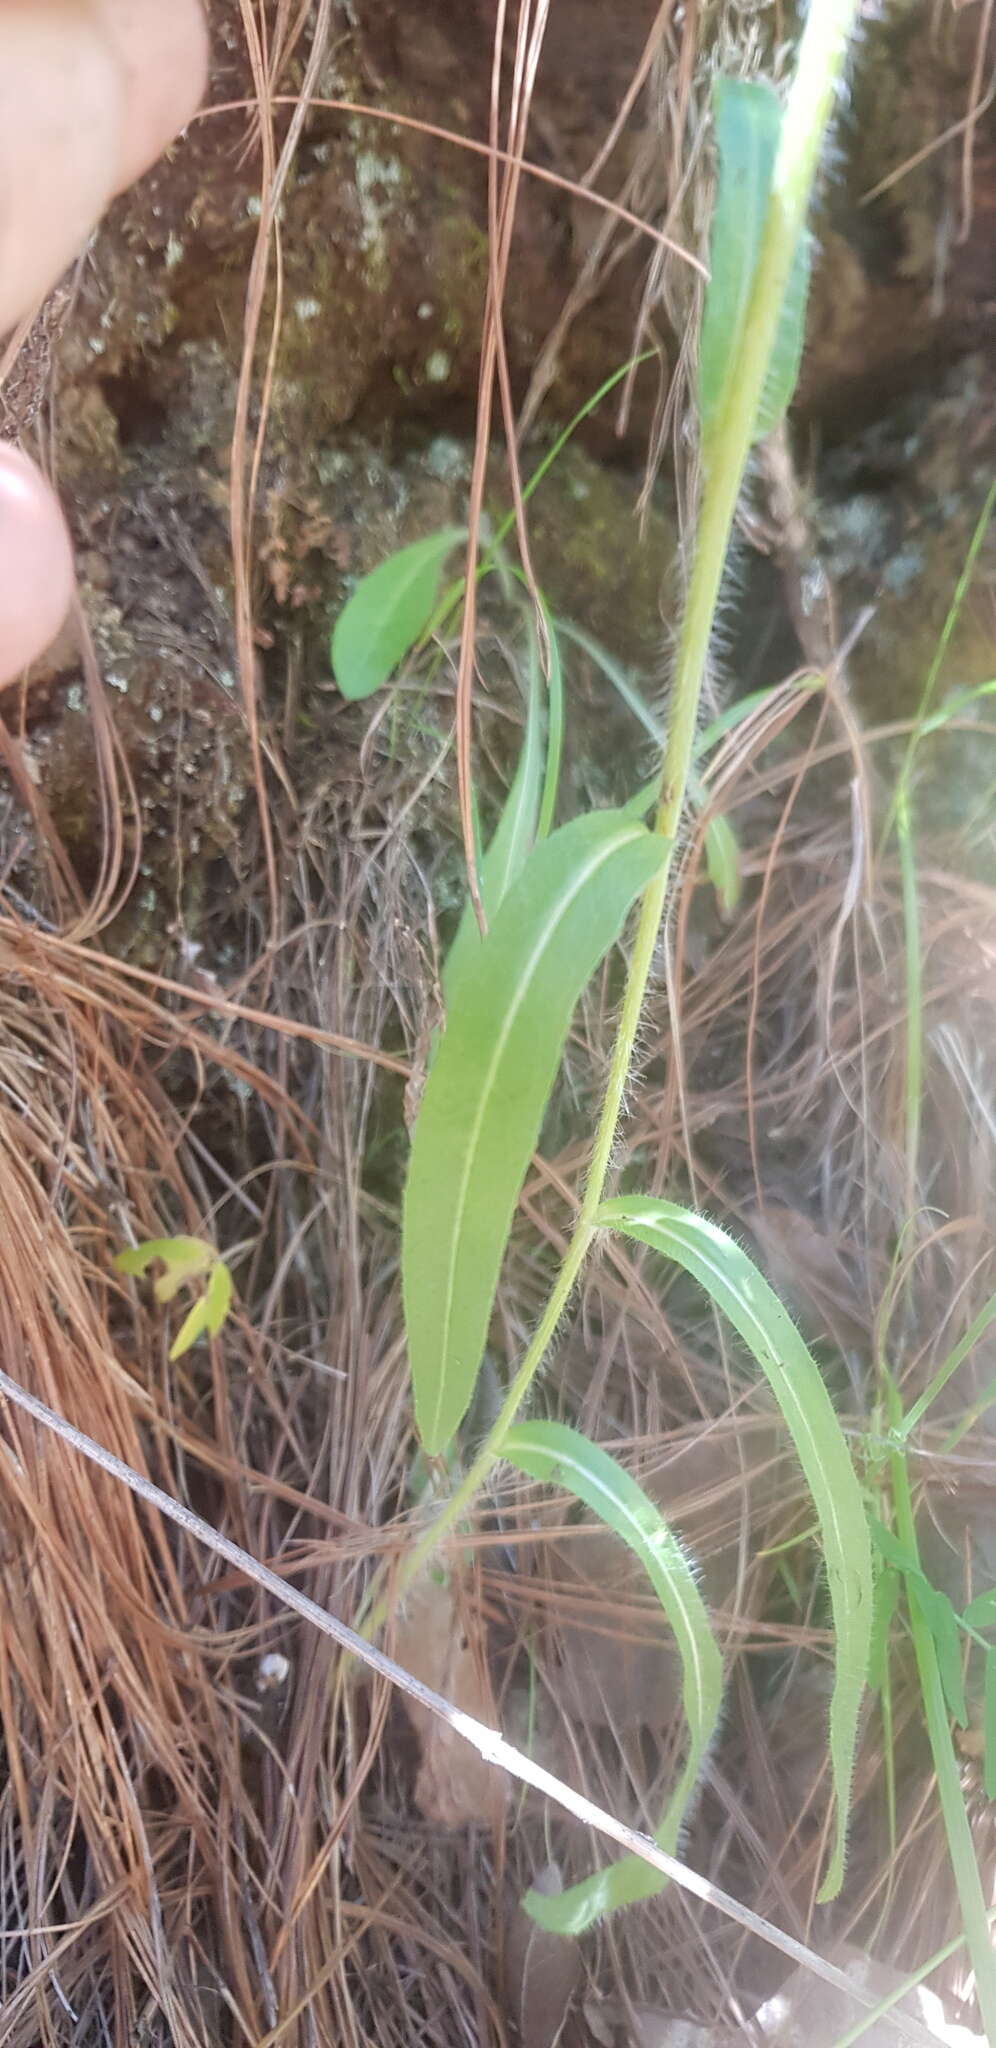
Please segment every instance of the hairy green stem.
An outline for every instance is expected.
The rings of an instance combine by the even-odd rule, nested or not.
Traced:
[[[677,656],[655,829],[666,845],[661,872],[643,897],[585,1192],[564,1259],[532,1339],[485,1441],[452,1496],[407,1552],[393,1583],[396,1594],[404,1594],[445,1536],[463,1520],[489,1476],[551,1342],[597,1231],[596,1215],[605,1190],[654,955],[668,899],[674,853],[687,794],[703,680],[729,542],[787,282],[808,207],[818,155],[843,65],[857,0],[813,0],[800,44],[796,73],[785,110],[761,247],[743,332],[738,367],[703,449],[703,483],[692,570]],[[373,1633],[386,1616],[386,1600],[380,1597],[367,1615],[366,1630]]]

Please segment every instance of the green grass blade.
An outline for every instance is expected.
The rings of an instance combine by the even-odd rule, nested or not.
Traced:
[[[513,782],[493,838],[478,865],[482,901],[489,926],[525,865],[537,837],[543,776],[543,748],[538,663],[531,670],[524,738]],[[478,962],[483,941],[472,904],[468,899],[443,969],[443,990],[448,1004],[452,1000],[459,982]]]
[[[629,906],[659,870],[666,854],[663,842],[614,811],[576,819],[537,847],[507,894],[480,949],[476,973],[459,982],[425,1090],[415,1131],[403,1206],[402,1281],[417,1423],[426,1450],[441,1452],[457,1428],[472,1395],[515,1203],[535,1144],[576,1002],[590,975],[619,934]]]
[[[873,1612],[872,1552],[863,1497],[846,1442],[816,1362],[779,1300],[745,1252],[719,1227],[676,1204],[629,1196],[602,1203],[597,1221],[645,1243],[683,1267],[699,1283],[741,1336],[768,1380],[791,1435],[819,1519],[835,1632],[835,1678],[830,1714],[830,1751],[836,1811],[835,1840],[820,1899],[835,1897],[843,1878],[847,1818],[862,1696],[869,1666]]]
[[[465,536],[464,529],[450,528],[427,536],[390,556],[359,582],[336,621],[331,640],[331,658],[334,677],[342,694],[350,700],[364,699],[382,686],[424,633],[431,620],[438,596],[441,573],[446,557]]]
[[[546,761],[540,813],[536,836],[541,840],[547,837],[553,826],[562,762],[565,718],[564,678],[560,644],[561,624],[553,615],[542,593],[529,584],[522,570],[514,567],[511,574],[530,592],[541,612],[549,657],[547,679],[547,703],[548,707]],[[539,673],[541,662],[539,638],[534,609],[528,613],[530,644],[530,674]]]
[[[543,609],[550,653],[548,684],[547,760],[537,833],[539,839],[545,839],[553,828],[562,762],[565,716],[563,668],[556,622],[544,603]]]
[[[985,1658],[983,1719],[984,1731],[984,1787],[988,1800],[996,1800],[996,1650],[989,1649]]]
[[[739,374],[741,347],[765,226],[781,124],[781,110],[777,96],[767,83],[720,77],[714,85],[713,102],[718,164],[718,178],[710,244],[710,279],[704,302],[699,369],[699,409],[707,464],[711,429],[723,414],[728,388]],[[783,416],[795,388],[802,353],[809,270],[809,240],[801,235],[785,291],[754,430],[754,440],[771,431]]]
[[[920,1683],[921,1698],[934,1765],[938,1795],[961,1914],[976,1981],[976,1991],[986,2040],[996,2041],[996,1964],[989,1932],[987,1905],[961,1782],[961,1764],[953,1746],[934,1639],[918,1599],[909,1598],[910,1625]],[[898,1541],[913,1560],[916,1573],[920,1572],[915,1517],[905,1449],[895,1447],[888,1452]],[[898,1391],[886,1373],[887,1416],[892,1430],[901,1419]],[[917,1579],[907,1578],[907,1588],[917,1585]]]
[[[996,1318],[996,1292],[989,1297],[965,1334],[949,1353],[923,1393],[906,1413],[898,1434],[905,1441],[988,1327]]]
[[[683,1818],[718,1722],[723,1694],[722,1661],[692,1569],[678,1541],[651,1500],[634,1480],[608,1453],[571,1428],[553,1421],[516,1424],[503,1442],[503,1456],[531,1478],[568,1489],[625,1542],[644,1567],[675,1636],[682,1666],[682,1697],[690,1737],[686,1760],[655,1840],[670,1853],[676,1848]],[[668,1882],[635,1856],[628,1856],[555,1897],[530,1890],[525,1901],[526,1910],[543,1929],[563,1935],[579,1935],[605,1913],[657,1894]]]

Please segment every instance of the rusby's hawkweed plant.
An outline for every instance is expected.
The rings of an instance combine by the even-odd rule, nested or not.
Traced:
[[[777,1297],[737,1242],[704,1216],[672,1202],[631,1194],[606,1198],[613,1149],[645,997],[666,912],[685,806],[696,801],[697,716],[734,517],[752,444],[775,428],[791,401],[801,356],[809,261],[806,220],[824,135],[843,76],[856,7],[853,0],[812,0],[784,105],[768,84],[721,77],[712,97],[717,177],[697,376],[701,489],[660,769],[654,788],[623,810],[596,811],[553,829],[563,712],[557,621],[545,613],[537,637],[522,753],[502,818],[479,866],[485,933],[468,905],[445,969],[446,1026],[434,1051],[414,1130],[403,1205],[403,1298],[418,1431],[428,1454],[448,1452],[473,1396],[511,1222],[581,992],[638,905],[614,1049],[579,1214],[545,1306],[494,1423],[432,1522],[415,1538],[394,1582],[403,1594],[466,1515],[500,1459],[538,1481],[568,1489],[632,1549],[651,1581],[680,1649],[688,1737],[685,1762],[656,1836],[662,1849],[673,1849],[721,1709],[722,1662],[691,1566],[656,1506],[611,1455],[563,1423],[522,1418],[525,1403],[588,1254],[601,1232],[620,1232],[684,1269],[738,1334],[769,1383],[795,1447],[818,1524],[833,1626],[835,1671],[829,1721],[834,1823],[820,1897],[833,1898],[842,1884],[851,1778],[873,1645],[875,1578],[866,1491],[815,1360]],[[360,583],[335,626],[331,654],[345,695],[360,698],[377,689],[454,602],[439,591],[446,559],[464,536],[450,529],[402,550]],[[659,1890],[662,1878],[629,1856],[554,1897],[529,1893],[526,1908],[545,1929],[578,1935],[599,1916]],[[965,1914],[984,2020],[996,2040],[996,1993],[983,1911]],[[902,1546],[879,1536],[878,1555],[893,1572],[914,1572],[907,1527]],[[366,1618],[371,1631],[385,1618],[376,1591]],[[713,842],[714,878],[722,877],[723,843]],[[499,555],[493,546],[476,573],[492,573]]]

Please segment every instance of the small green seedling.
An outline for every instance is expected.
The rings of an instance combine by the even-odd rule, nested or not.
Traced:
[[[172,1301],[183,1286],[202,1281],[205,1287],[188,1312],[170,1348],[169,1357],[171,1362],[181,1359],[204,1335],[217,1336],[230,1312],[233,1296],[233,1283],[228,1266],[210,1243],[194,1237],[176,1236],[145,1241],[118,1254],[113,1261],[115,1270],[132,1277],[143,1277],[154,1262],[161,1262],[166,1269],[154,1282],[154,1295],[162,1305]]]

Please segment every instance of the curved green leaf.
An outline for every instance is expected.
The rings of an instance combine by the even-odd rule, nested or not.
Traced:
[[[719,166],[710,244],[710,278],[704,302],[699,363],[699,411],[706,450],[713,425],[723,412],[729,388],[738,375],[740,348],[762,243],[781,125],[781,108],[774,90],[765,82],[720,77],[714,85],[713,104]],[[754,440],[773,430],[786,410],[797,380],[802,351],[810,264],[809,237],[801,236],[787,284],[754,432]]]
[[[155,1281],[153,1290],[158,1301],[166,1303],[173,1299],[185,1282],[199,1278],[208,1272],[217,1257],[214,1247],[203,1239],[179,1235],[173,1237],[144,1241],[117,1254],[113,1261],[114,1269],[128,1276],[143,1277],[152,1263],[159,1260],[168,1270]]]
[[[722,1661],[692,1569],[676,1536],[637,1482],[604,1450],[573,1429],[554,1421],[515,1424],[502,1444],[502,1455],[531,1478],[569,1489],[629,1546],[645,1569],[673,1631],[682,1664],[682,1697],[690,1737],[686,1759],[655,1840],[661,1848],[674,1853],[686,1811],[719,1719],[723,1690]],[[654,1896],[668,1881],[633,1854],[626,1857],[555,1897],[531,1890],[524,1903],[530,1915],[544,1930],[577,1936],[608,1911]]]
[[[456,1430],[472,1395],[515,1203],[535,1144],[576,1001],[598,963],[618,936],[630,904],[659,869],[665,853],[662,842],[614,811],[575,819],[536,848],[504,900],[479,951],[476,973],[457,982],[444,1035],[427,1079],[414,1137],[403,1206],[402,1281],[417,1422],[426,1450],[440,1452]]]
[[[336,621],[331,640],[331,657],[334,677],[342,694],[352,701],[366,698],[382,685],[423,634],[432,617],[438,594],[442,568],[446,557],[465,536],[464,529],[450,528],[430,535],[396,552],[360,581]]]
[[[862,1695],[869,1666],[873,1612],[873,1583],[871,1545],[863,1497],[844,1436],[817,1365],[777,1297],[742,1248],[718,1226],[671,1202],[627,1196],[602,1203],[598,1221],[646,1244],[679,1264],[700,1284],[743,1339],[768,1380],[790,1432],[819,1518],[834,1623],[836,1664],[830,1715],[830,1750],[836,1809],[835,1843],[819,1898],[835,1897],[842,1883],[848,1809]]]

